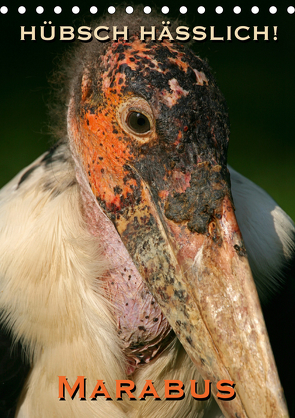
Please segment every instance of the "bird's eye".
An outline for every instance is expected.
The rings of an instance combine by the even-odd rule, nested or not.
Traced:
[[[138,143],[143,144],[153,140],[156,138],[156,133],[155,124],[156,120],[152,109],[148,102],[142,97],[131,96],[126,98],[117,108],[117,120],[119,124],[126,134]]]
[[[150,123],[148,118],[142,113],[134,111],[133,111],[128,114],[126,122],[129,127],[136,133],[142,134],[148,132],[150,129]]]

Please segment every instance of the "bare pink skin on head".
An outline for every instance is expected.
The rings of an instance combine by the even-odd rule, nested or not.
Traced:
[[[112,306],[114,316],[118,330],[118,334],[122,342],[124,352],[126,356],[126,372],[128,376],[132,375],[139,366],[148,363],[164,350],[175,335],[169,323],[163,314],[159,306],[143,281],[126,248],[120,239],[112,223],[97,204],[83,176],[77,171],[77,178],[81,186],[82,201],[84,217],[90,232],[97,237],[103,248],[103,254],[110,264],[106,266],[106,273],[103,278],[103,287]]]

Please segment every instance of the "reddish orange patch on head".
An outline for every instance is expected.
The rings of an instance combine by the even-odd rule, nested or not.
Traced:
[[[107,46],[104,55],[86,63],[81,79],[80,94],[75,96],[75,121],[71,121],[78,133],[73,138],[78,157],[83,166],[85,174],[94,194],[103,208],[114,214],[126,207],[134,206],[140,199],[140,179],[153,180],[157,177],[157,191],[171,189],[167,184],[172,178],[173,170],[185,173],[190,171],[196,163],[207,159],[214,162],[222,155],[223,160],[226,146],[222,145],[225,137],[226,125],[220,121],[223,109],[219,110],[218,94],[211,95],[210,91],[216,88],[206,65],[189,51],[185,51],[182,45],[174,45],[167,41],[161,43],[141,42],[135,34],[129,41],[120,40]],[[135,131],[131,125],[131,113],[139,115],[140,124],[147,122],[148,126],[146,131]],[[211,107],[217,110],[212,113]]]
[[[90,111],[85,112],[84,118],[81,123],[80,129],[85,133],[82,135],[81,152],[82,159],[88,178],[89,182],[96,197],[105,202],[108,209],[120,208],[124,201],[133,191],[136,186],[136,179],[130,178],[128,170],[124,168],[125,164],[132,160],[132,156],[124,133],[117,123],[112,111],[104,111],[99,115]]]
[[[137,182],[131,175],[127,167],[136,157],[139,145],[123,130],[121,125],[118,121],[118,109],[127,100],[134,97],[134,92],[127,92],[126,77],[126,72],[136,71],[140,65],[142,71],[153,69],[161,73],[163,72],[154,56],[155,44],[151,48],[136,38],[131,42],[121,41],[112,43],[102,58],[102,71],[98,87],[101,91],[98,102],[94,91],[91,92],[91,86],[94,82],[87,71],[83,74],[81,89],[81,107],[79,120],[80,130],[83,134],[79,136],[79,145],[80,155],[93,192],[99,200],[105,202],[106,208],[113,211],[119,210],[123,206],[125,200],[129,201],[137,186]]]

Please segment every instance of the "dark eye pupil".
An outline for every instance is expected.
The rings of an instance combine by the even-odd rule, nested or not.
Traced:
[[[127,123],[129,127],[137,133],[144,133],[149,131],[150,129],[150,123],[148,119],[144,114],[137,112],[133,111],[135,112],[130,112],[130,113],[127,118]]]
[[[146,122],[145,118],[141,117],[138,117],[137,122],[138,125],[143,126]]]

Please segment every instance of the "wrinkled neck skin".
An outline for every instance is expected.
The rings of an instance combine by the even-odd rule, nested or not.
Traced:
[[[140,365],[148,363],[162,353],[175,336],[172,329],[157,303],[147,288],[114,226],[98,204],[96,199],[91,190],[71,140],[70,145],[76,169],[76,177],[80,186],[83,216],[90,233],[98,239],[103,249],[103,254],[109,265],[103,279],[106,296],[111,303],[119,336],[122,342],[123,351],[126,357],[127,368],[126,372],[128,376],[132,375]]]

